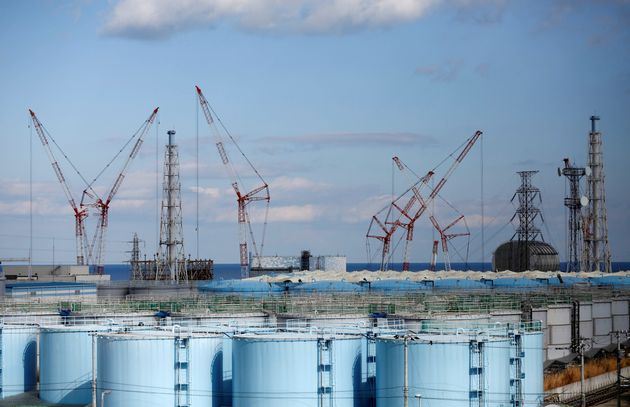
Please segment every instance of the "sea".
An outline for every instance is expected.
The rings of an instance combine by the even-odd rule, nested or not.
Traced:
[[[240,264],[227,263],[214,264],[214,279],[219,280],[240,279]],[[112,281],[122,281],[129,280],[131,270],[129,264],[109,264],[105,266],[104,273],[110,275]],[[480,263],[451,263],[451,270],[458,270],[487,272],[492,270],[491,263]],[[372,263],[347,263],[347,272],[364,271],[378,271],[379,265]],[[612,262],[612,272],[625,271],[630,270],[630,262]],[[424,271],[430,268],[430,263],[410,263],[410,271]],[[391,263],[389,269],[396,271],[402,271],[402,263]],[[566,263],[561,263],[561,270],[566,270]]]

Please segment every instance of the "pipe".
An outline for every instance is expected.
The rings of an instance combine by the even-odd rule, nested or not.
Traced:
[[[404,407],[408,407],[408,338],[409,337],[405,336],[404,341],[404,371],[403,398],[403,403]]]
[[[96,379],[97,381],[96,372],[96,336],[95,332],[92,336],[92,407],[97,407],[97,395],[96,397],[97,390],[97,386]],[[101,404],[102,407],[102,401]]]

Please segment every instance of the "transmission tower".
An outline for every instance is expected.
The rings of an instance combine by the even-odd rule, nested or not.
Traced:
[[[536,241],[538,237],[544,242],[540,229],[536,226],[535,221],[539,216],[542,221],[542,215],[540,210],[535,203],[536,198],[541,203],[540,189],[532,185],[531,178],[539,171],[519,171],[518,173],[521,178],[521,185],[512,198],[512,202],[516,197],[518,200],[518,207],[512,219],[513,220],[518,216],[519,224],[511,240],[517,239],[520,246],[519,255],[524,257],[520,264],[523,265],[525,270],[529,270],[529,243]]]
[[[178,149],[175,143],[175,131],[170,129],[167,133],[169,138],[166,147],[164,164],[163,194],[162,199],[160,233],[160,255],[161,271],[175,281],[181,278],[186,279],[187,275],[186,273],[184,252],[181,201],[181,186],[179,176],[179,170]],[[156,279],[159,279],[158,272],[156,272]]]
[[[589,134],[589,142],[588,165],[590,174],[587,174],[588,194],[588,198],[590,202],[590,206],[585,216],[584,239],[584,247],[586,263],[585,271],[598,271],[611,272],[611,258],[608,240],[607,221],[605,197],[603,157],[601,133],[596,130],[596,121],[601,119],[597,116],[591,116],[591,131]]]
[[[139,244],[140,240],[138,237],[137,233],[134,233],[132,241],[132,246],[130,262],[131,270],[132,280],[142,280],[143,278],[142,271],[140,267],[140,248]]]
[[[588,198],[580,195],[580,180],[587,173],[585,168],[572,166],[569,159],[565,157],[564,162],[564,168],[557,170],[560,176],[564,175],[569,183],[570,189],[569,196],[564,198],[564,204],[568,209],[569,213],[568,228],[569,234],[568,239],[567,272],[577,272],[581,271],[581,265],[580,258],[582,251],[582,221],[581,210],[588,205]]]

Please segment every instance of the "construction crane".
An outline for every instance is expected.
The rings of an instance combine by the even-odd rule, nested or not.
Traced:
[[[366,237],[370,239],[375,239],[382,242],[381,259],[380,269],[384,271],[388,267],[392,237],[398,228],[406,229],[406,247],[413,238],[413,232],[416,221],[422,216],[428,207],[432,203],[455,170],[463,160],[482,134],[481,130],[476,132],[463,144],[463,148],[439,182],[433,187],[428,197],[424,199],[420,193],[421,186],[426,185],[434,174],[435,168],[392,201],[392,203],[379,211],[371,220]],[[408,271],[410,262],[406,258],[403,263],[403,271]],[[385,220],[378,219],[382,214],[386,214]],[[458,147],[449,157],[457,153]],[[399,202],[407,202],[404,206]]]
[[[451,271],[449,252],[448,247],[448,242],[456,237],[471,236],[467,226],[464,215],[461,215],[453,221],[444,228],[441,227],[434,216],[430,216],[429,218],[431,222],[440,235],[440,237],[444,259],[444,263],[445,271]],[[454,233],[448,233],[450,229],[456,225],[462,220],[466,228],[466,232]],[[434,248],[433,256],[435,256],[437,247],[435,248],[437,241],[434,241]]]
[[[76,252],[76,265],[86,265],[86,253],[85,249],[87,245],[87,237],[85,233],[85,225],[84,221],[88,214],[88,208],[81,206],[77,206],[76,202],[66,179],[48,142],[48,138],[54,141],[45,129],[33,111],[29,109],[30,114],[34,127],[45,150],[60,184],[73,211],[75,222]]]
[[[268,185],[238,145],[211,107],[198,86],[196,86],[199,102],[211,131],[220,157],[224,166],[230,177],[232,187],[237,197],[239,236],[239,252],[241,272],[241,277],[245,278],[249,275],[248,242],[247,235],[249,234],[254,252],[255,258],[261,259],[264,243],[270,198]],[[228,156],[220,129],[214,121],[215,116],[221,128],[238,150],[258,179],[259,185],[247,192],[239,175]],[[262,237],[259,251],[250,221],[250,216],[247,208],[249,204],[258,201],[262,201],[266,203],[262,232]]]
[[[95,196],[96,200],[89,205],[95,207],[99,214],[98,220],[94,235],[89,247],[89,253],[94,262],[98,274],[102,274],[104,270],[104,260],[106,238],[106,234],[108,226],[108,217],[110,204],[117,193],[125,177],[128,168],[130,164],[137,155],[146,135],[149,131],[157,115],[159,108],[155,108],[149,117],[130,139],[125,145],[126,147],[135,137],[136,140],[120,171],[114,181],[105,199]],[[122,148],[110,162],[106,167],[106,169],[122,151]],[[87,195],[87,188],[83,193]],[[92,184],[87,187],[91,190]]]
[[[46,151],[54,171],[74,212],[77,258],[76,256],[77,265],[95,264],[97,273],[102,274],[104,268],[103,261],[105,250],[105,237],[108,224],[108,213],[110,204],[124,180],[126,171],[130,163],[136,156],[143,142],[144,137],[155,119],[159,108],[156,108],[150,116],[124,146],[95,178],[89,183],[72,163],[40,122],[33,111],[29,110],[36,131]],[[109,191],[107,198],[102,199],[92,187],[95,182],[122,152],[137,136],[137,139],[122,168]],[[67,181],[50,146],[48,139],[52,140],[65,158],[86,185],[79,205],[77,205]],[[93,238],[89,242],[86,234],[85,221],[89,214],[89,207],[95,207],[99,214],[97,225]],[[87,202],[86,197],[93,201]]]

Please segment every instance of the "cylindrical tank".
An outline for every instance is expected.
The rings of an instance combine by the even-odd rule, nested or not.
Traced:
[[[92,359],[92,333],[99,331],[107,330],[108,326],[94,325],[76,325],[74,326],[58,326],[41,328],[40,333],[40,398],[48,403],[71,405],[85,405],[91,401]]]
[[[507,338],[496,338],[478,335],[431,335],[426,334],[416,336],[407,340],[407,365],[409,406],[416,402],[415,395],[421,395],[423,407],[469,407],[471,399],[475,399],[479,389],[487,407],[508,406],[510,399],[510,376],[509,372],[510,342]],[[378,338],[376,348],[376,391],[377,407],[403,407],[404,367],[405,340],[400,338]]]
[[[544,396],[543,365],[544,353],[543,332],[530,332],[522,335],[523,361],[523,369],[524,377],[522,383],[523,404],[527,407],[537,407],[543,405]]]
[[[233,407],[268,407],[319,406],[321,400],[325,399],[326,405],[334,405],[338,407],[352,407],[358,404],[364,390],[361,385],[361,357],[362,337],[357,335],[328,335],[324,337],[314,334],[286,333],[264,335],[244,334],[233,337]]]
[[[13,326],[0,324],[0,399],[24,393],[35,389],[36,383],[37,349],[36,341],[37,327],[31,326]]]
[[[107,407],[139,406],[138,407],[183,405],[212,406],[225,406],[227,398],[223,375],[224,343],[225,335],[212,333],[181,332],[177,330],[172,332],[164,331],[141,331],[129,333],[105,333],[98,335],[98,347],[97,396],[98,402],[103,398]]]

